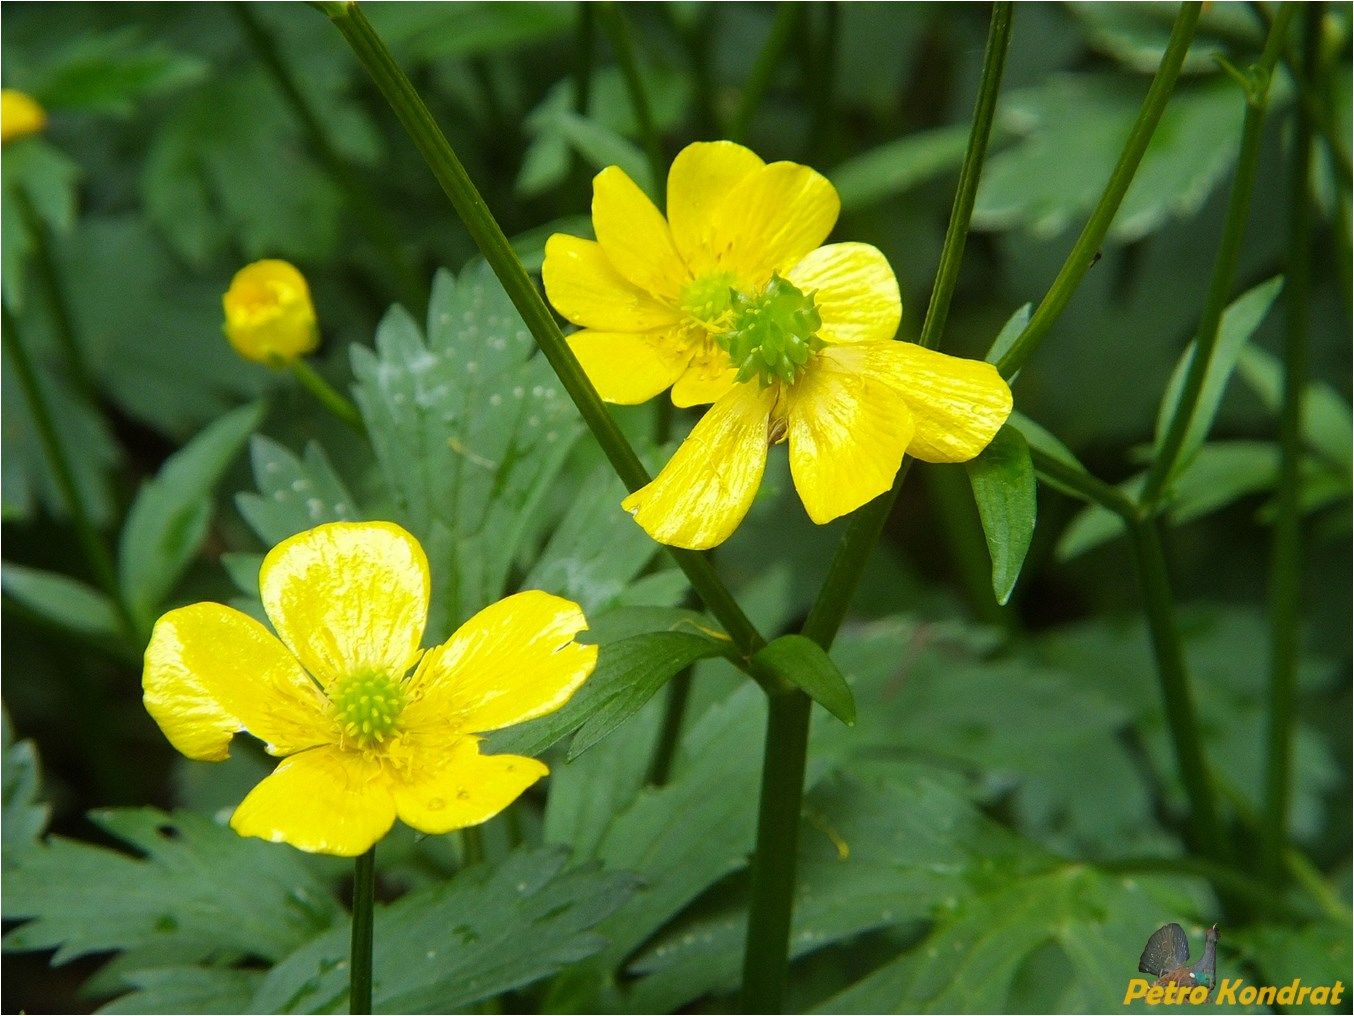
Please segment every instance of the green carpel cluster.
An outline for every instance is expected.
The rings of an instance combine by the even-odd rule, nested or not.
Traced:
[[[406,696],[402,681],[382,673],[358,673],[342,680],[331,693],[331,699],[343,734],[365,747],[382,742],[394,732],[399,717],[406,703]]]
[[[737,372],[737,381],[742,382],[758,377],[763,388],[775,383],[793,384],[814,352],[826,345],[816,334],[823,323],[812,294],[806,294],[778,275],[774,275],[762,293],[749,297],[736,292],[732,294],[732,328],[718,336],[718,343],[728,354]]]

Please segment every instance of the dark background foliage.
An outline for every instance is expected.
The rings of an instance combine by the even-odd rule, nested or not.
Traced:
[[[314,483],[326,452],[337,490],[373,516],[400,497],[389,460],[357,443],[284,376],[234,359],[220,333],[220,295],[241,263],[264,256],[289,258],[309,277],[325,338],[316,366],[342,388],[351,384],[350,345],[372,346],[378,323],[397,301],[422,321],[435,270],[473,268],[475,249],[394,120],[324,17],[299,5],[137,4],[26,4],[4,6],[3,83],[35,94],[51,114],[44,138],[5,149],[4,296],[55,404],[89,516],[115,545],[138,491],[190,437],[261,397],[268,407],[219,425],[221,477],[175,584],[154,606],[237,597],[269,529],[251,498],[273,461]],[[880,885],[901,865],[942,867],[1046,852],[1108,863],[1084,878],[1110,880],[1114,861],[1178,847],[1177,797],[1130,558],[1122,537],[1076,552],[1078,502],[1041,487],[1036,538],[1010,605],[993,602],[983,536],[960,468],[918,469],[891,520],[839,653],[856,686],[864,743],[810,795],[811,809],[846,816],[831,836],[857,840]],[[1018,410],[1062,438],[1095,473],[1117,483],[1139,471],[1169,375],[1197,323],[1223,217],[1243,105],[1212,54],[1253,59],[1264,29],[1250,6],[1217,3],[1206,15],[1165,121],[1094,269],[1015,388]],[[804,4],[746,140],[762,157],[811,163],[838,184],[845,208],[835,236],[877,244],[893,263],[904,292],[903,338],[916,338],[943,236],[979,74],[985,5]],[[1011,313],[1043,295],[1103,185],[1164,45],[1173,5],[1019,4],[993,144],[942,349],[980,358]],[[208,773],[177,762],[140,705],[137,662],[91,622],[82,630],[15,590],[32,568],[92,581],[6,357],[3,424],[4,700],[16,737],[35,746],[52,832],[105,845],[127,840],[89,810],[150,805],[212,814],[237,799],[258,763]],[[579,10],[567,4],[374,4],[368,13],[412,75],[501,223],[534,269],[550,231],[586,232],[591,172],[616,162],[653,187],[621,76],[599,34],[586,112],[574,104]],[[823,946],[795,967],[794,1004],[870,1009],[928,998],[938,1008],[1070,1004],[1091,997],[1043,990],[1084,974],[1074,948],[1045,938],[1057,920],[1091,943],[1104,930],[1075,906],[1092,898],[1151,927],[1177,917],[1092,886],[1024,881],[975,890],[976,868],[957,886],[910,887],[898,919],[852,924],[840,907],[824,918]],[[1209,511],[1169,529],[1174,578],[1214,760],[1245,800],[1258,798],[1268,637],[1265,612],[1273,488],[1274,409],[1243,376],[1231,383],[1211,437],[1238,445],[1251,472],[1224,467]],[[1303,675],[1295,829],[1301,847],[1344,899],[1350,888],[1350,513],[1346,407],[1326,434],[1337,460],[1315,480],[1304,536]],[[675,4],[626,7],[667,157],[691,140],[721,136],[777,13],[768,3]],[[638,1011],[726,1000],[743,882],[734,865],[672,900],[673,923],[647,928],[610,917],[614,953],[574,965],[541,993],[508,995],[508,1007],[587,1005],[589,978],[628,957]],[[780,464],[745,528],[717,556],[757,621],[774,630],[805,613],[842,529],[808,524]],[[1312,374],[1348,407],[1351,351],[1348,181],[1320,148],[1311,309]],[[1028,942],[1011,994],[927,995],[907,959],[1021,908],[1042,901],[1010,938]],[[1294,88],[1279,80],[1235,294],[1285,272]],[[96,941],[76,964],[48,970],[46,953],[5,955],[4,1008],[34,1012],[89,1008],[139,982],[104,971],[89,995],[76,990],[109,949],[135,950],[134,940]],[[1335,970],[1348,974],[1348,927],[1254,921],[1234,937],[1234,960],[1283,973],[1291,957],[1335,950]],[[1349,9],[1327,12],[1331,130],[1349,146]],[[546,504],[610,503],[613,492],[581,443],[550,481]],[[719,726],[721,700],[701,678],[693,712],[721,766],[755,772],[755,761]],[[260,26],[321,120],[322,144],[295,113],[247,30]],[[830,901],[851,897],[823,844],[806,833],[806,882]],[[643,866],[594,830],[559,838],[618,877]],[[551,795],[600,794],[600,765],[556,773]],[[527,578],[548,530],[540,523],[506,567],[508,585]],[[422,885],[439,868],[436,856],[391,871],[389,889]],[[6,755],[6,851],[22,773],[20,748]],[[1284,322],[1281,300],[1258,327],[1252,346],[1277,352]],[[63,307],[89,377],[73,376],[61,347]],[[597,751],[634,752],[650,710]],[[931,844],[926,830],[963,815],[965,836]],[[300,932],[263,959],[279,962],[306,938]],[[306,870],[327,893],[336,876],[322,864]],[[949,898],[960,911],[940,919],[925,901]],[[649,425],[642,409],[620,414],[636,434]],[[302,469],[294,460],[312,440],[325,449]],[[589,881],[573,899],[622,889]],[[1132,954],[1108,962],[1129,976]]]

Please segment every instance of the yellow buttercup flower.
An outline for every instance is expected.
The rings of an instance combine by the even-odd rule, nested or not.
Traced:
[[[747,149],[727,141],[691,144],[674,159],[668,178],[666,219],[620,169],[612,166],[595,177],[592,213],[597,242],[556,234],[547,244],[543,277],[551,302],[564,317],[583,327],[568,340],[604,400],[639,403],[672,386],[672,401],[680,406],[714,403],[657,479],[622,502],[645,530],[659,542],[696,550],[718,545],[736,529],[757,493],[770,445],[788,440],[793,481],[811,519],[821,525],[851,511],[889,489],[905,453],[934,463],[970,460],[988,444],[1012,410],[1010,389],[990,364],[955,358],[894,339],[902,312],[897,281],[883,254],[867,244],[841,243],[820,246],[835,224],[840,205],[833,185],[810,168],[787,162],[767,164]]]
[[[231,344],[240,355],[248,359],[275,366],[313,351],[318,346],[319,336],[316,315],[305,278],[293,265],[283,260],[265,259],[249,264],[236,273],[223,299],[225,318],[224,331]]]
[[[266,556],[260,571],[261,600],[277,635],[237,609],[203,602],[169,612],[157,622],[144,660],[144,705],[175,748],[193,760],[224,761],[233,735],[246,730],[284,761],[241,802],[230,823],[238,833],[291,844],[306,851],[352,856],[365,852],[387,832],[396,818],[425,833],[440,833],[481,823],[494,816],[549,770],[540,761],[516,755],[481,755],[478,735],[549,713],[564,704],[593,670],[598,647],[574,641],[587,622],[578,604],[538,591],[519,592],[477,613],[443,644],[425,652],[420,647],[428,609],[430,582],[427,560],[417,540],[393,523],[326,524],[283,541]]]
[[[40,104],[28,94],[14,89],[2,89],[0,93],[0,143],[7,143],[15,139],[41,132],[46,125],[46,113]]]

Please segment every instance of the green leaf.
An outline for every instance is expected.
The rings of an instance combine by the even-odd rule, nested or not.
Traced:
[[[1040,237],[1055,237],[1082,220],[1095,205],[1139,110],[1139,91],[1125,88],[1120,76],[1111,74],[1072,74],[1003,97],[999,123],[1026,136],[1022,142],[988,158],[972,215],[976,229],[999,230],[1021,227]],[[1110,230],[1111,239],[1127,242],[1142,238],[1172,219],[1197,213],[1233,162],[1245,104],[1233,83],[1216,78],[1193,87],[1182,84],[1173,95]]]
[[[1222,316],[1216,345],[1205,373],[1202,387],[1175,464],[1174,475],[1184,468],[1207,439],[1243,348],[1267,315],[1283,285],[1283,277],[1275,277],[1251,289],[1231,303]],[[1197,344],[1197,340],[1191,342],[1179,360],[1161,401],[1156,424],[1155,446],[1158,455],[1171,420],[1176,415],[1189,367]]]
[[[264,544],[270,547],[298,533],[327,522],[356,520],[358,516],[354,500],[335,471],[323,449],[315,442],[308,442],[303,458],[299,458],[278,443],[263,435],[255,435],[251,442],[251,462],[258,493],[243,492],[236,495],[236,507]],[[257,571],[255,567],[252,582],[256,590]]]
[[[596,171],[611,165],[619,165],[640,188],[652,197],[658,193],[652,170],[642,150],[617,131],[601,123],[566,110],[558,113],[554,122],[554,130]]]
[[[1065,10],[1080,22],[1090,44],[1137,73],[1151,74],[1157,70],[1169,39],[1174,10],[1165,4],[1125,4],[1110,2],[1088,2],[1068,6]],[[1183,70],[1187,75],[1216,71],[1215,58],[1235,48],[1241,38],[1257,51],[1264,45],[1258,22],[1244,11],[1225,4],[1214,4],[1205,10],[1198,23],[1194,40],[1184,59]]]
[[[522,541],[537,530],[536,516],[581,428],[577,416],[542,355],[534,355],[531,336],[488,266],[478,265],[456,277],[440,272],[433,286],[426,338],[410,316],[398,307],[386,315],[377,332],[375,350],[353,346],[354,393],[394,504],[394,517],[422,541],[436,579],[428,637],[435,640],[448,634],[452,626],[502,595]]]
[[[1302,428],[1304,441],[1332,465],[1348,473],[1354,450],[1354,431],[1349,403],[1326,382],[1314,380],[1308,383],[1304,391],[1302,410]],[[1283,400],[1283,366],[1277,358],[1259,347],[1248,345],[1242,351],[1237,366],[1238,373],[1274,415],[1280,414]]]
[[[1036,482],[1028,445],[1018,429],[1003,425],[988,447],[965,465],[981,520],[992,565],[993,592],[998,603],[1004,605],[1010,598],[1033,536],[1036,520]]]
[[[848,726],[855,723],[856,716],[855,702],[846,680],[825,651],[816,643],[804,636],[791,634],[777,638],[757,652],[753,658],[753,664],[783,678],[802,690]]]
[[[1026,303],[1015,311],[1003,326],[994,340],[985,358],[987,362],[995,364],[1006,354],[1028,324],[1031,316],[1032,304]]]
[[[404,4],[374,8],[372,21],[390,46],[403,60],[417,63],[467,57],[517,48],[539,40],[557,36],[571,28],[573,14],[568,4],[543,3],[520,7],[481,1],[458,5],[455,9],[419,4]]]
[[[0,573],[0,584],[5,594],[49,624],[91,638],[115,640],[121,635],[116,610],[104,594],[82,582],[58,573],[6,563]]]
[[[480,1000],[526,986],[597,953],[606,943],[592,930],[631,896],[637,885],[633,876],[588,867],[565,870],[569,852],[559,847],[518,851],[497,867],[478,865],[458,872],[449,882],[409,895],[376,912],[373,999],[378,1012],[445,1012],[465,1010]],[[268,972],[252,1003],[253,1012],[331,1012],[347,1003],[349,930],[344,924],[303,946]]]
[[[40,800],[40,771],[36,749],[31,741],[16,742],[8,710],[0,710],[0,732],[3,754],[3,810],[0,814],[0,823],[5,869],[17,867],[30,849],[35,849],[48,823],[50,807]]]
[[[204,430],[167,460],[155,477],[143,485],[131,507],[120,538],[118,556],[119,582],[135,614],[152,617],[188,566],[205,538],[212,510],[212,491],[254,430],[260,425],[267,407],[258,403],[238,408]]]
[[[837,167],[830,175],[840,197],[843,212],[857,211],[903,193],[935,177],[959,168],[968,144],[969,130],[968,125],[955,125],[911,134],[853,157]]]
[[[142,41],[138,28],[125,28],[100,34],[77,37],[44,60],[43,66],[32,72],[28,88],[47,108],[64,111],[76,110],[130,117],[146,99],[201,81],[206,77],[208,66],[205,60],[174,51],[162,41]]]
[[[3,269],[3,299],[15,311],[22,306],[26,295],[26,265],[39,240],[32,233],[32,225],[39,224],[53,236],[69,232],[75,220],[78,182],[81,175],[79,167],[59,150],[39,137],[28,137],[5,146],[3,181],[0,185],[0,264]],[[30,210],[37,223],[30,221]]]
[[[245,1013],[264,976],[263,971],[243,969],[168,965],[122,972],[121,979],[132,990],[99,1009],[102,1014],[164,1014],[170,1016],[186,1013]]]
[[[324,885],[310,872],[303,854],[240,836],[202,816],[184,812],[169,815],[151,808],[95,812],[90,817],[105,832],[144,855],[140,858],[91,844],[52,836],[43,847],[21,855],[18,864],[6,873],[3,907],[5,919],[25,921],[5,937],[5,948],[18,950],[55,949],[54,965],[102,951],[154,948],[187,963],[234,954],[276,961],[337,920],[341,912]]]
[[[1019,432],[1025,439],[1029,447],[1083,475],[1089,477],[1088,471],[1067,446],[1044,427],[1017,411],[1013,411],[1005,425]],[[1044,484],[1069,496],[1083,500],[1084,494],[1051,477],[1041,473],[1038,477]]]

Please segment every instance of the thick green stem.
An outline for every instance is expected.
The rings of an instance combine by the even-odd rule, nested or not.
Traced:
[[[1180,776],[1190,807],[1190,820],[1198,845],[1206,856],[1220,859],[1224,857],[1223,841],[1215,790],[1205,758],[1196,708],[1190,684],[1182,639],[1175,621],[1175,610],[1158,518],[1139,520],[1128,527],[1140,575],[1143,598],[1169,732]]]
[[[1290,232],[1287,278],[1283,400],[1280,417],[1280,461],[1277,514],[1274,530],[1270,583],[1271,619],[1271,660],[1263,834],[1262,868],[1271,885],[1277,886],[1283,876],[1283,853],[1287,843],[1292,781],[1292,761],[1297,675],[1300,652],[1302,553],[1301,475],[1303,394],[1306,380],[1313,221],[1309,183],[1315,125],[1307,105],[1299,105],[1292,155],[1289,202]],[[1323,5],[1315,2],[1304,10],[1299,88],[1310,88]]]
[[[648,161],[654,187],[661,189],[666,177],[666,164],[648,96],[640,72],[633,39],[624,16],[616,3],[607,0],[599,5],[602,23],[620,67]]]
[[[1131,183],[1172,92],[1194,33],[1202,5],[1197,1],[1183,3],[1174,23],[1168,44],[1138,116],[1100,200],[1050,289],[1023,331],[997,365],[1003,376],[1010,378],[1025,363],[1065,308],[1089,269]]]
[[[798,832],[805,774],[812,700],[797,688],[768,696],[768,712],[756,847],[751,873],[751,894],[740,1006],[744,1013],[772,1014],[781,1010],[786,975],[798,845]]]
[[[753,117],[770,87],[773,77],[782,64],[784,53],[799,18],[800,2],[782,2],[778,7],[769,35],[757,57],[743,91],[728,133],[729,140],[740,141],[745,139]]]
[[[97,583],[112,604],[124,637],[138,655],[143,647],[142,629],[127,606],[118,581],[112,555],[86,511],[68,454],[55,423],[54,414],[41,385],[34,363],[21,339],[17,322],[6,304],[1,310],[0,335],[32,415],[42,448],[60,497],[75,529],[77,539]]]
[[[1197,338],[1181,390],[1164,435],[1151,464],[1141,498],[1143,505],[1155,506],[1165,492],[1175,472],[1179,455],[1192,421],[1219,336],[1222,317],[1229,300],[1247,224],[1261,146],[1272,77],[1289,23],[1296,12],[1296,3],[1286,3],[1272,24],[1262,55],[1247,75],[1246,110],[1239,156],[1221,241],[1217,254]]]
[[[323,8],[347,41],[397,115],[502,285],[621,480],[631,492],[647,484],[651,477],[606,408],[564,338],[556,320],[425,104],[357,4],[326,4]],[[711,613],[718,619],[743,657],[749,657],[766,643],[701,552],[667,548]]]
[[[375,845],[355,859],[350,960],[350,1014],[370,1014],[372,1010],[372,970],[375,875]]]
[[[284,365],[327,411],[362,436],[366,435],[365,426],[359,411],[354,404],[335,389],[307,362],[300,358],[291,358]]]
[[[594,4],[588,0],[584,0],[576,4],[578,21],[574,73],[574,111],[581,116],[586,116],[590,103],[594,53],[595,49],[595,29]]]
[[[395,229],[383,214],[378,203],[355,169],[333,144],[323,122],[287,64],[274,37],[260,19],[252,3],[237,2],[229,5],[246,39],[284,97],[305,134],[307,143],[335,184],[348,198],[348,207],[381,253],[398,282],[400,297],[415,313],[427,304],[426,287],[411,261]]]
[[[1011,30],[1012,4],[999,2],[993,7],[974,119],[931,298],[922,328],[921,344],[930,346],[939,340],[941,329],[935,322],[945,320],[957,278],[981,171],[991,131]],[[891,490],[852,514],[844,536],[802,632],[825,647],[831,644],[845,616],[865,566],[881,534],[910,467],[911,459],[905,459],[897,474]]]
[[[662,786],[668,781],[679,743],[681,730],[694,677],[692,668],[686,668],[671,679],[665,690],[664,711],[658,739],[650,765],[647,782],[655,786]]]

